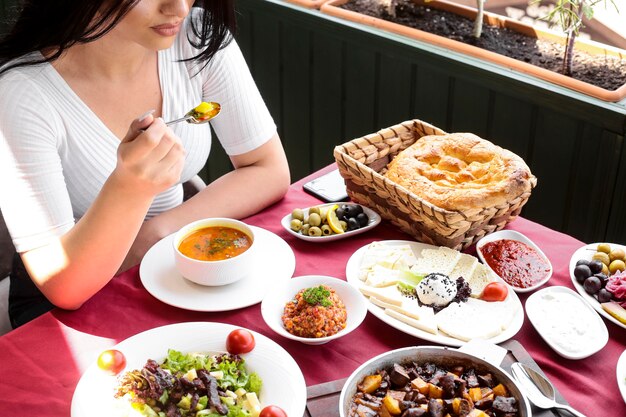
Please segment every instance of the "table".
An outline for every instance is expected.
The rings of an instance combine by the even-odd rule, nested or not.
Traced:
[[[248,328],[268,336],[286,349],[301,367],[307,386],[346,377],[363,362],[376,355],[392,349],[414,345],[428,345],[432,343],[402,333],[369,314],[360,327],[347,336],[324,345],[312,346],[285,339],[272,332],[262,319],[259,304],[231,312],[211,313],[191,312],[166,305],[149,295],[140,282],[137,266],[116,277],[77,311],[54,310],[0,338],[0,416],[35,415],[39,417],[69,416],[73,391],[82,373],[95,359],[101,351],[132,335],[157,326],[186,321],[210,321],[228,323]],[[601,351],[583,360],[574,361],[560,358],[542,339],[526,318],[523,327],[515,337],[531,355],[570,404],[590,417],[599,415],[626,416],[626,406],[617,387],[615,369],[619,355],[626,349],[626,331],[605,319],[611,339]],[[353,252],[374,240],[397,239],[414,240],[385,221],[371,232],[322,245],[296,239],[281,228],[280,219],[296,207],[307,207],[321,202],[302,191],[302,183],[333,169],[332,165],[293,184],[284,199],[245,221],[275,233],[290,244],[296,256],[295,276],[314,274],[327,275],[345,279],[345,264]],[[507,227],[519,231],[535,241],[550,259],[554,267],[554,273],[547,285],[561,285],[573,288],[568,271],[569,258],[583,243],[573,238],[519,217]],[[519,294],[523,304],[528,295]]]

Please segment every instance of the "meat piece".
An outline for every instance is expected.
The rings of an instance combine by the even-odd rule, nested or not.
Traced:
[[[442,401],[437,401],[437,399],[430,399],[428,403],[428,412],[430,413],[431,417],[444,417],[445,415],[445,407]]]
[[[472,406],[470,403],[467,399],[461,399],[459,406],[459,410],[458,415],[460,417],[466,417],[472,410]]]
[[[357,405],[356,413],[357,417],[376,417],[378,413],[374,410],[362,404]]]
[[[415,408],[410,408],[406,410],[402,413],[401,417],[420,417],[426,415],[427,412],[428,411],[420,407],[413,407]]]
[[[399,364],[395,363],[392,370],[390,374],[390,380],[392,384],[396,387],[403,387],[409,383],[411,379],[408,374],[405,368]]]
[[[442,389],[442,394],[443,398],[453,398],[455,395],[455,379],[453,375],[447,374],[439,378],[439,385]]]
[[[488,396],[479,400],[474,403],[475,408],[482,409],[480,410],[485,410],[491,407],[493,403],[493,399],[492,396]]]
[[[228,415],[228,409],[221,401],[219,397],[217,384],[217,380],[205,370],[203,368],[197,372],[199,377],[205,385],[207,389],[208,403],[221,415]]]
[[[508,397],[496,396],[493,402],[492,406],[495,411],[499,414],[504,413],[515,413],[518,411],[516,398],[512,397]]]
[[[466,374],[465,380],[467,381],[467,387],[470,388],[474,388],[479,386],[478,378],[476,377],[474,369],[469,369]]]
[[[494,387],[494,381],[493,377],[491,373],[488,373],[484,375],[478,375],[478,380],[480,385],[492,388]]]

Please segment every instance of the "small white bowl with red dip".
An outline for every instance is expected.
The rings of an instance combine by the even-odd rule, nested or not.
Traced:
[[[261,304],[261,312],[264,320],[271,329],[283,337],[311,345],[323,344],[349,334],[361,324],[367,313],[367,300],[357,289],[347,282],[338,278],[318,275],[310,275],[291,278],[286,284],[272,290],[266,295]]]
[[[523,234],[512,230],[502,230],[488,235],[478,241],[476,248],[480,260],[487,266],[517,293],[524,293],[533,291],[545,284],[552,276],[553,268],[549,259],[535,243]]]
[[[198,284],[206,286],[220,286],[233,283],[249,275],[254,270],[254,231],[246,224],[238,220],[227,218],[208,218],[193,222],[183,227],[174,235],[173,246],[176,268],[183,277]]]

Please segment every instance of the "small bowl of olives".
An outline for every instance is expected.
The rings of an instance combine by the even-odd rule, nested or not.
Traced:
[[[281,220],[282,226],[292,235],[303,240],[316,242],[337,240],[368,231],[380,223],[382,217],[372,210],[359,204],[351,203],[329,203],[303,208],[295,208]]]

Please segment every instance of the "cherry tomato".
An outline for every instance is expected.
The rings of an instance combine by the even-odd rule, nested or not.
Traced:
[[[249,331],[244,329],[236,329],[231,332],[228,336],[226,342],[226,347],[227,351],[231,354],[238,354],[247,353],[253,350],[255,346],[255,342],[253,334]]]
[[[483,301],[504,301],[508,294],[508,287],[506,284],[499,282],[492,282],[486,285],[480,297]]]
[[[112,375],[116,375],[124,369],[126,365],[126,359],[123,353],[118,350],[110,349],[111,350],[106,350],[100,354],[97,360],[97,364],[99,368],[108,373]]]
[[[274,405],[270,405],[265,407],[261,410],[259,417],[287,417],[287,415],[285,411],[279,407]]]

